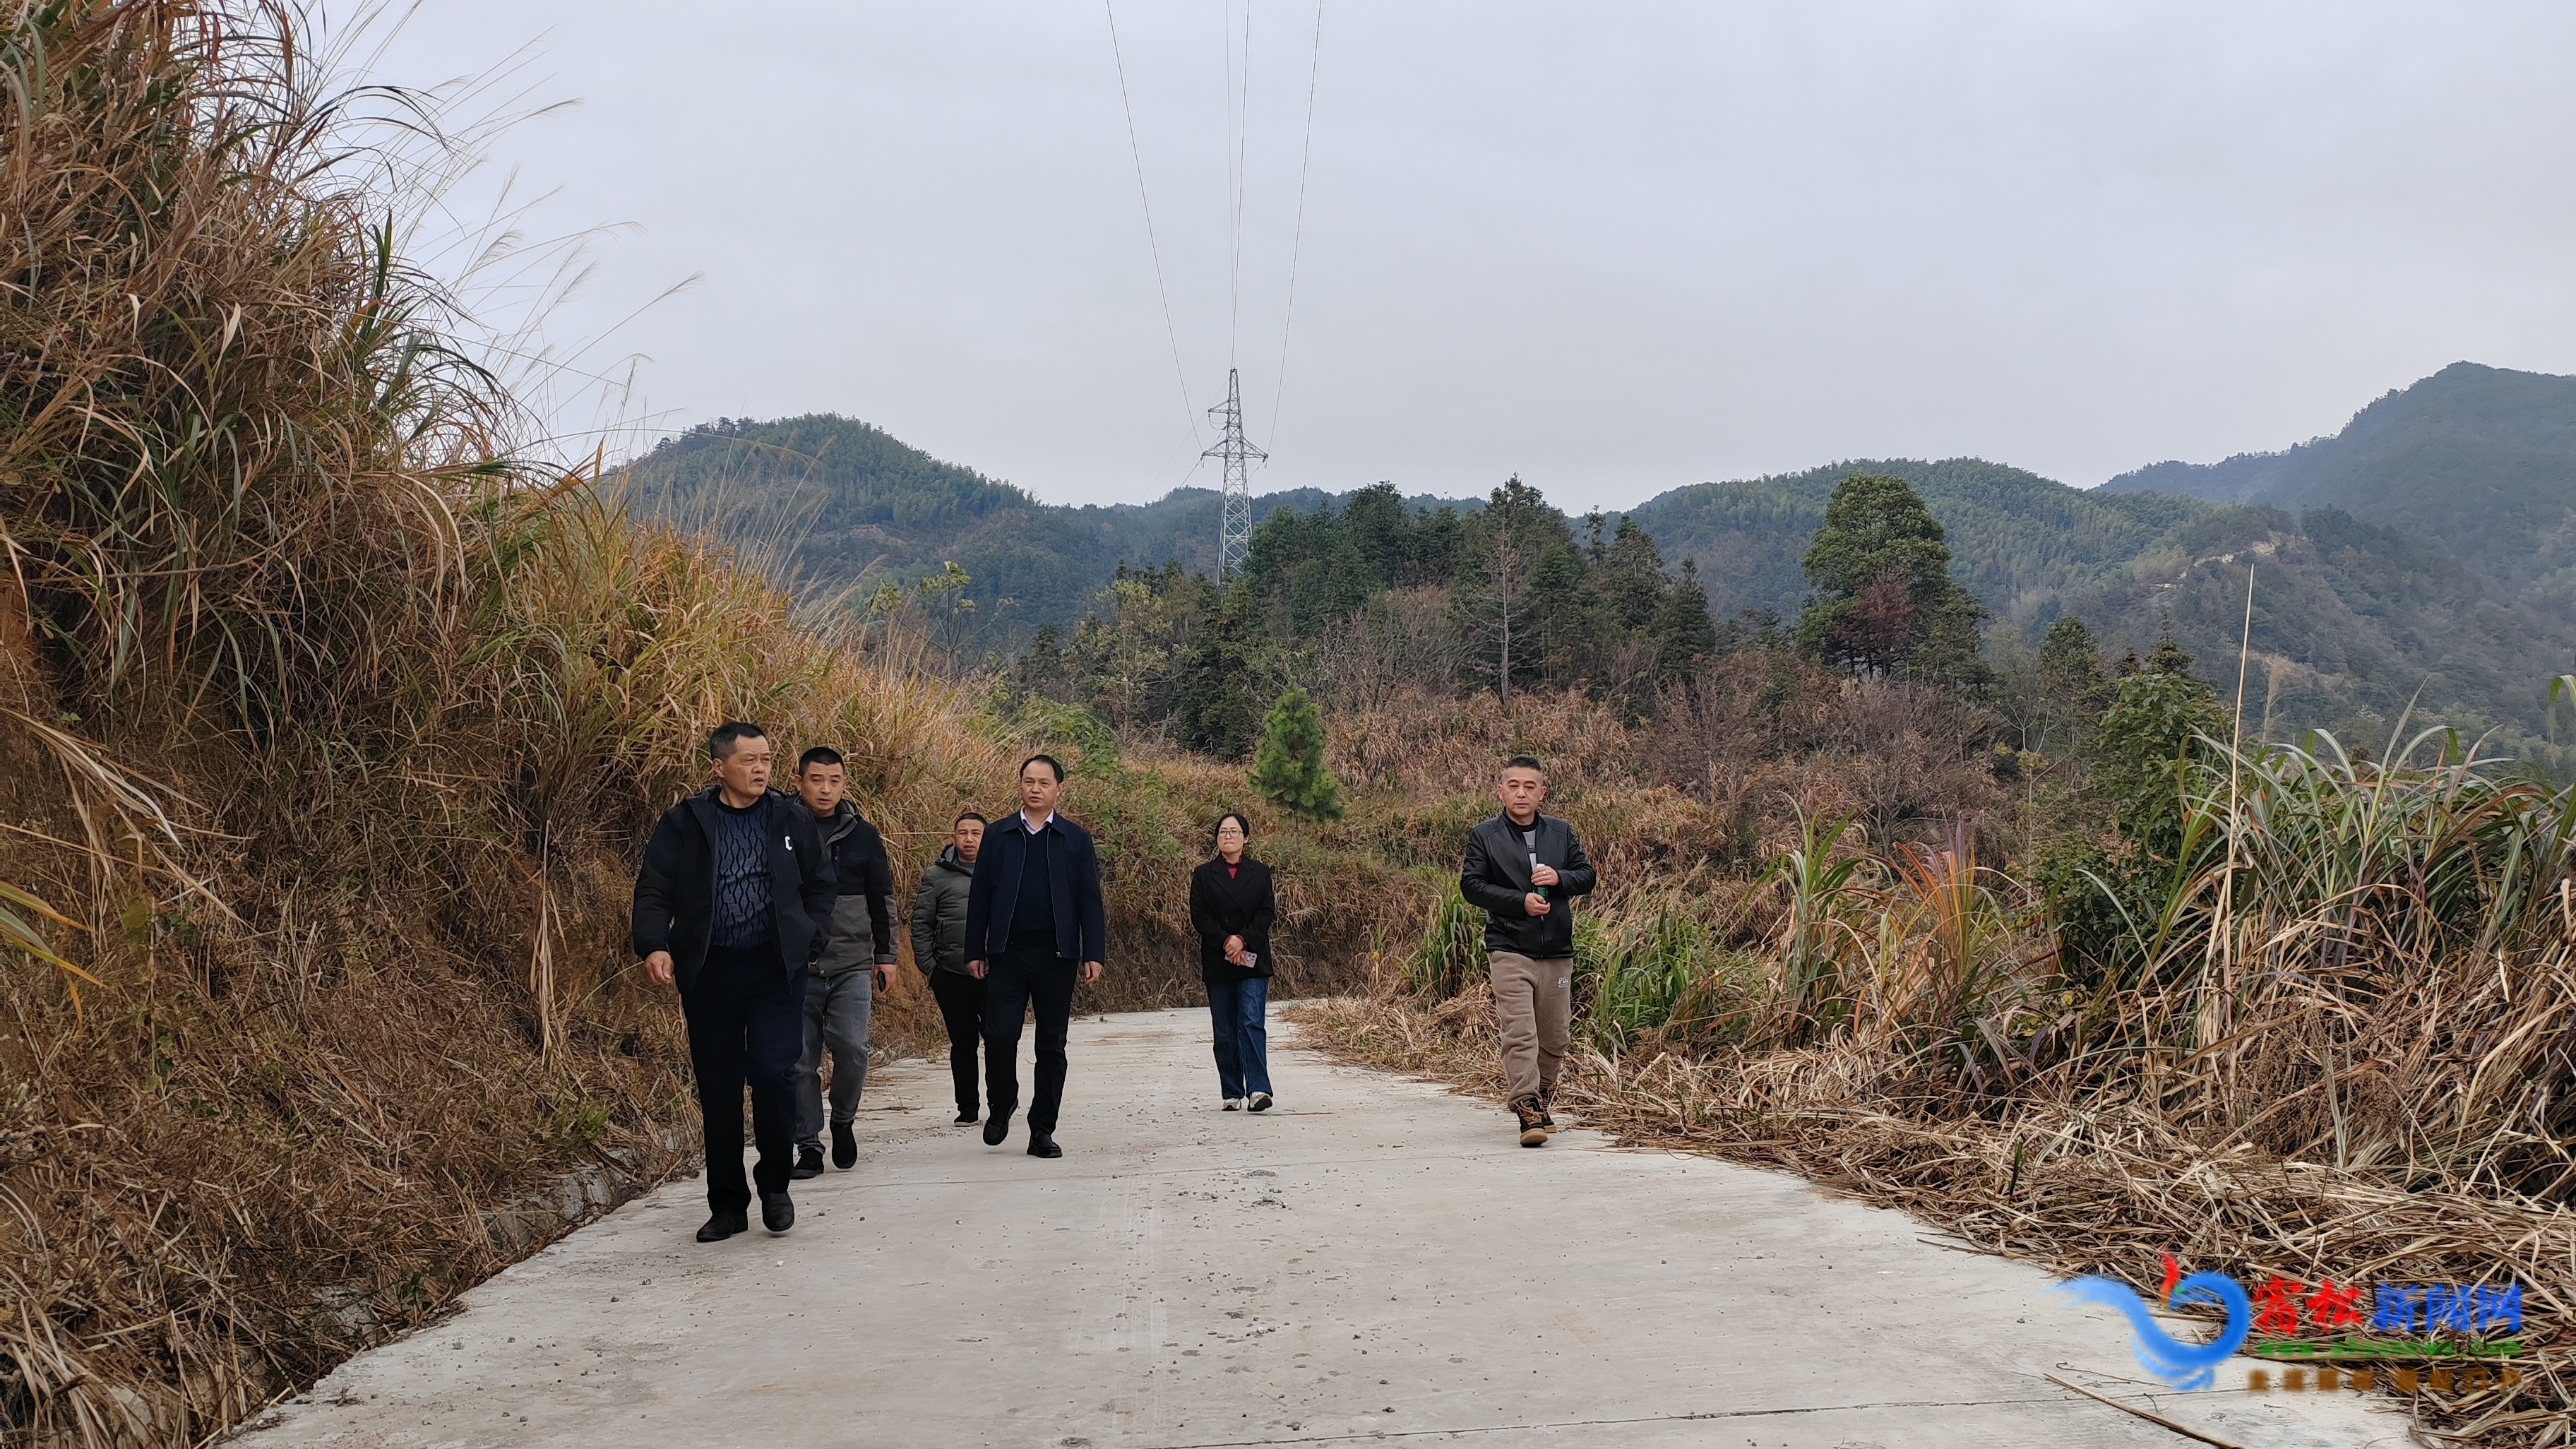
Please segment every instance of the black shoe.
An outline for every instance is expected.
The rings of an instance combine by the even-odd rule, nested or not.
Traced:
[[[987,1119],[982,1136],[985,1144],[989,1146],[1000,1146],[1007,1137],[1011,1112],[997,1109]]]
[[[1542,1092],[1537,1099],[1537,1105],[1540,1117],[1540,1122],[1551,1134],[1559,1128],[1552,1116],[1551,1107],[1552,1092]]]
[[[1028,1155],[1045,1159],[1062,1158],[1063,1152],[1049,1133],[1032,1131],[1027,1149]]]
[[[715,1210],[706,1224],[697,1231],[696,1240],[701,1243],[717,1242],[748,1230],[747,1211],[741,1208]]]
[[[772,1234],[784,1234],[794,1225],[795,1213],[790,1195],[785,1190],[774,1194],[763,1193],[761,1197],[763,1226]]]
[[[1519,1144],[1526,1148],[1541,1147],[1548,1141],[1549,1132],[1541,1123],[1542,1114],[1535,1096],[1520,1098],[1511,1105],[1519,1126]]]
[[[854,1167],[857,1159],[857,1148],[852,1123],[831,1123],[832,1143],[832,1162],[837,1169],[847,1170]]]
[[[961,1106],[958,1114],[954,1120],[954,1125],[974,1125],[979,1119],[979,1112],[975,1108]]]
[[[796,1160],[789,1174],[791,1180],[806,1180],[820,1176],[824,1170],[824,1161],[821,1147],[817,1144],[798,1147]]]

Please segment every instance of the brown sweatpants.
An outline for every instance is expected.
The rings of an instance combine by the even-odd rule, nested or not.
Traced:
[[[1569,1043],[1570,985],[1574,962],[1569,958],[1538,960],[1512,952],[1490,951],[1489,960],[1490,983],[1497,1016],[1509,1102],[1554,1090]]]

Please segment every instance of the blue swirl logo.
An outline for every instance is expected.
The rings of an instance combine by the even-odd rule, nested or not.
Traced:
[[[2057,1291],[2119,1311],[2129,1319],[2137,1338],[2135,1355],[2142,1368],[2178,1390],[2197,1390],[2212,1387],[2216,1368],[2242,1348],[2251,1330],[2252,1308],[2246,1291],[2231,1277],[2210,1271],[2181,1277],[2173,1257],[2165,1257],[2164,1301],[2175,1308],[2190,1303],[2222,1304],[2227,1316],[2223,1333],[2207,1344],[2190,1344],[2175,1339],[2155,1323],[2151,1306],[2125,1283],[2093,1275],[2065,1284]]]

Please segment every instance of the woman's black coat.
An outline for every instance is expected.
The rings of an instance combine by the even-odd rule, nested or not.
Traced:
[[[1238,872],[1230,876],[1222,857],[1201,864],[1192,875],[1189,900],[1192,922],[1201,940],[1202,979],[1237,982],[1253,977],[1270,977],[1275,966],[1269,935],[1277,911],[1270,867],[1246,855],[1241,860]],[[1256,959],[1253,969],[1246,971],[1225,960],[1224,943],[1229,935],[1240,935]]]

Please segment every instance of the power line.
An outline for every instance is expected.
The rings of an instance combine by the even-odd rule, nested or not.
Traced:
[[[1129,90],[1116,28],[1112,0],[1103,0],[1121,92],[1122,105],[1131,142],[1131,149],[1157,282],[1176,378],[1182,390],[1185,413],[1194,443],[1198,437],[1196,410],[1186,381],[1156,237]]]
[[[1268,431],[1274,442],[1278,441],[1277,419],[1280,414],[1290,337],[1293,324],[1298,264],[1302,249],[1302,226],[1307,194],[1307,180],[1311,165],[1311,147],[1323,17],[1324,0],[1316,0],[1316,13],[1310,69],[1309,101],[1306,119],[1296,217],[1292,242],[1292,257],[1279,363],[1274,376],[1274,396],[1273,419]]]
[[[1229,110],[1229,170],[1230,234],[1229,365],[1238,363],[1241,280],[1241,251],[1248,177],[1249,78],[1252,35],[1251,0],[1244,0],[1244,19],[1240,87],[1232,75],[1233,52],[1230,13],[1226,13]]]

